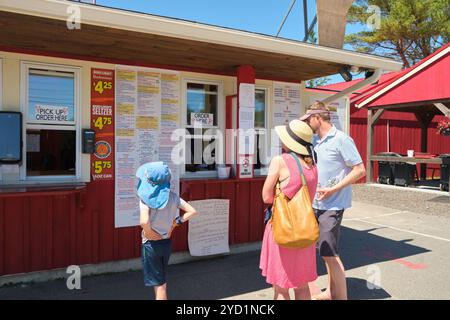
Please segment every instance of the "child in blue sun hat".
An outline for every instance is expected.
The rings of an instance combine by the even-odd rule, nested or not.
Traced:
[[[169,167],[163,162],[150,162],[139,167],[136,173],[138,179],[138,183],[136,188],[138,196],[140,199],[140,224],[142,228],[142,258],[145,286],[154,286],[155,296],[157,300],[167,300],[166,278],[167,268],[171,252],[171,241],[170,239],[173,229],[193,217],[197,212],[193,207],[170,190],[171,173]],[[184,215],[178,216],[178,209],[185,211]]]

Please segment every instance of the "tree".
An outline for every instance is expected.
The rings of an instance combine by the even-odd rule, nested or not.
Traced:
[[[405,69],[409,67],[431,54],[439,48],[449,42],[450,30],[450,0],[356,0],[348,14],[348,22],[354,24],[365,24],[372,23],[377,17],[378,10],[380,19],[379,28],[374,28],[370,31],[363,31],[346,36],[345,42],[350,45],[358,52],[379,54],[401,60]]]

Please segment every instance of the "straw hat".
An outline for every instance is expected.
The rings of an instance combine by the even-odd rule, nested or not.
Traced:
[[[284,145],[292,151],[298,154],[305,155],[312,155],[312,144],[313,132],[307,123],[304,122],[297,119],[290,121],[288,126],[276,126],[275,130],[278,136]]]

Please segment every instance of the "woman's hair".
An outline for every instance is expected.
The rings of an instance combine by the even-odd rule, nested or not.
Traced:
[[[283,144],[282,143],[282,148],[290,152],[294,152],[297,156],[303,160],[308,164],[310,165],[314,165],[314,162],[312,156],[308,155],[305,155],[299,154],[293,151]]]
[[[307,155],[298,154],[296,153],[297,156],[303,160],[309,165],[313,165],[314,163],[313,158],[311,156]]]

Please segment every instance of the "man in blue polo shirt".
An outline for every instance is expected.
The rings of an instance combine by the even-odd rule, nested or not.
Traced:
[[[317,135],[313,142],[317,157],[317,164],[319,181],[316,196],[313,202],[313,206],[319,223],[320,235],[318,244],[319,252],[326,265],[328,273],[328,285],[326,291],[312,298],[318,300],[347,300],[347,291],[344,267],[339,257],[339,248],[340,228],[344,211],[351,207],[352,197],[351,185],[365,176],[365,168],[363,162],[352,138],[331,124],[329,111],[322,102],[317,102],[312,105],[304,116],[300,120],[306,121]]]

